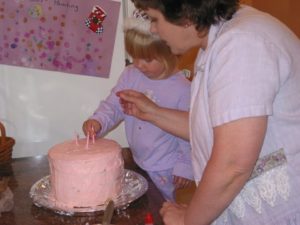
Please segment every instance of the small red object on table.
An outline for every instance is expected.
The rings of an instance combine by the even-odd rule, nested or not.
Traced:
[[[151,213],[148,212],[145,216],[144,223],[145,221],[145,225],[154,225],[153,217]]]

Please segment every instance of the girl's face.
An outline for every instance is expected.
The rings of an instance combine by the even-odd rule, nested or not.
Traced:
[[[164,40],[174,54],[180,55],[186,52],[190,49],[194,47],[198,47],[205,48],[207,41],[207,36],[200,38],[198,32],[195,28],[195,26],[190,24],[180,25],[176,25],[168,22],[160,11],[150,8],[146,12],[151,19],[151,29],[150,27],[152,33],[157,33],[163,41]]]
[[[165,69],[166,69],[163,63],[160,62],[155,59],[147,60],[148,59],[143,59],[133,58],[133,62],[134,66],[138,69],[146,76],[150,79],[155,80],[163,79],[167,77],[167,76],[165,73]]]

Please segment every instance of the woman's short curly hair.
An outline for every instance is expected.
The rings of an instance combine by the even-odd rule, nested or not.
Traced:
[[[228,20],[232,18],[232,16],[237,10],[239,6],[239,0],[132,0],[136,8],[140,8],[146,10],[150,8],[160,11],[164,16],[167,21],[174,24],[181,25],[186,24],[187,21],[195,24],[198,31],[202,31],[207,29],[212,25],[217,23],[222,20]]]

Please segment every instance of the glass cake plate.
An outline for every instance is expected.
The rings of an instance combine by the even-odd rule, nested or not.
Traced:
[[[105,204],[100,205],[93,207],[76,207],[69,209],[59,208],[55,203],[54,199],[50,195],[51,186],[50,183],[50,176],[48,175],[37,181],[31,188],[29,193],[30,197],[35,205],[39,207],[43,207],[51,210],[59,214],[66,215],[71,215],[85,213],[103,211],[105,208]],[[115,204],[115,208],[120,209],[126,209],[130,203],[142,196],[148,189],[148,183],[146,179],[141,175],[131,170],[125,170],[124,186],[119,196],[113,199]]]

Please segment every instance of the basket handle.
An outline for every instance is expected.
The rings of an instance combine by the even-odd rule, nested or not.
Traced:
[[[0,126],[1,136],[1,143],[4,144],[6,139],[6,134],[4,125],[0,122]]]

